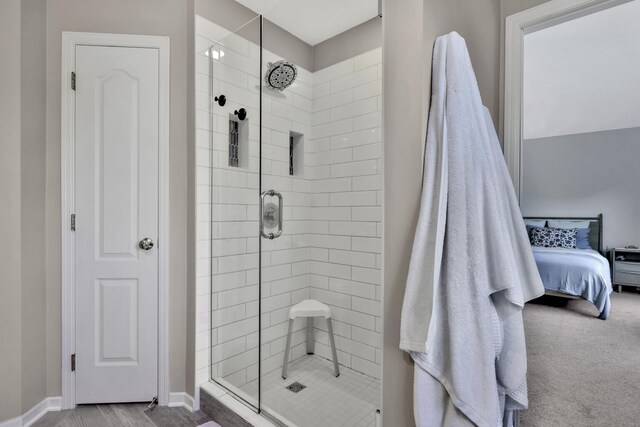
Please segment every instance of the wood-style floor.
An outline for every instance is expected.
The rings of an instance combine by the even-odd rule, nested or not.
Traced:
[[[156,407],[147,411],[147,404],[117,404],[95,405],[80,405],[75,409],[48,413],[32,426],[37,427],[119,427],[123,426],[166,427],[195,427],[211,420],[208,416],[201,411],[191,412],[184,408]]]

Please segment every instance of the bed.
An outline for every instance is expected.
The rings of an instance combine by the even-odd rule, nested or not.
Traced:
[[[554,247],[542,247],[532,246],[535,259],[545,290],[545,294],[567,298],[583,298],[595,305],[599,312],[599,318],[604,320],[608,317],[610,309],[610,294],[612,290],[609,262],[602,254],[602,213],[596,217],[524,217],[525,221],[528,225],[536,223],[537,228],[542,221],[546,224],[568,223],[572,221],[588,221],[589,225],[588,242],[592,249],[569,249]]]

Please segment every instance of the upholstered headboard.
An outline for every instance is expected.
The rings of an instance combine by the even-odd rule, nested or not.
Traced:
[[[595,217],[550,217],[552,216],[544,217],[524,217],[525,220],[565,220],[586,221],[590,221],[590,225],[589,242],[592,248],[597,249],[601,253],[603,253],[603,214],[599,214]]]

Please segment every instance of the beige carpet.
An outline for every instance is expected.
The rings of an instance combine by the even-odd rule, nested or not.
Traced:
[[[529,410],[522,414],[521,425],[526,427],[535,426],[640,426],[640,292],[626,291],[620,294],[613,292],[610,316],[604,321],[596,318],[597,312],[594,306],[583,300],[568,300],[545,297],[526,306],[524,314],[528,353]]]

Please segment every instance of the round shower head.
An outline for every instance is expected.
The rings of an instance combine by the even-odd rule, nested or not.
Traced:
[[[293,83],[297,76],[297,69],[296,65],[286,61],[281,60],[273,63],[269,62],[267,66],[267,70],[265,74],[265,81],[269,87],[282,91]]]

